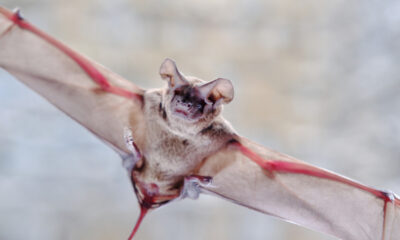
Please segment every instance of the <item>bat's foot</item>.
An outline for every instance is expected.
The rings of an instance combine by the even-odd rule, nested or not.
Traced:
[[[191,199],[197,199],[199,196],[201,192],[201,186],[207,186],[211,184],[212,182],[212,178],[208,176],[190,175],[191,176],[186,176],[184,180],[184,185],[181,192],[180,198],[182,198],[182,199],[187,197]]]
[[[124,132],[124,136],[127,148],[129,149],[131,153],[122,157],[123,161],[123,165],[127,170],[129,174],[130,174],[135,166],[140,167],[143,163],[142,158],[142,154],[141,154],[139,149],[135,143],[133,137],[131,129],[125,127]]]

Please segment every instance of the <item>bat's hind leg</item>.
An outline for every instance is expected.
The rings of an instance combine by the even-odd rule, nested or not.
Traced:
[[[127,148],[130,150],[130,153],[128,154],[121,155],[123,162],[123,166],[125,167],[129,174],[131,173],[133,169],[136,164],[141,164],[142,160],[142,154],[141,154],[139,149],[135,143],[134,140],[131,129],[125,127],[124,132],[124,136]]]

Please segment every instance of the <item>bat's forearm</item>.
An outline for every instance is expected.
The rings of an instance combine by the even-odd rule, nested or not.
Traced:
[[[32,25],[21,17],[19,9],[11,13],[4,9],[0,8],[0,13],[4,14],[14,25],[11,25],[7,30],[2,33],[2,35],[6,34],[13,26],[18,26],[18,27],[34,34],[43,40],[46,41],[65,54],[78,64],[87,75],[103,90],[117,95],[131,99],[135,98],[142,101],[143,99],[142,95],[116,86],[111,85],[106,77],[85,57],[44,32]]]

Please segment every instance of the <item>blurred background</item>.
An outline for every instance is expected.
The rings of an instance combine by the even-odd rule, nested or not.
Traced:
[[[231,79],[235,86],[236,95],[234,101],[225,108],[225,116],[241,134],[269,147],[376,187],[400,193],[400,67],[400,2],[395,0],[381,1],[359,1],[345,0],[327,1],[253,0],[231,1],[226,0],[192,1],[89,0],[85,1],[71,0],[3,0],[1,4],[9,8],[20,7],[24,17],[45,31],[139,85],[148,88],[164,86],[158,75],[159,66],[165,57],[173,58],[184,73],[208,80],[223,77]],[[139,213],[137,202],[119,157],[91,134],[6,73],[0,70],[0,239],[9,240],[30,239],[47,240],[98,239],[127,239]],[[145,219],[135,239],[216,239],[220,240],[269,239],[335,239],[212,197],[202,196],[198,201],[186,200],[173,203],[152,213]]]

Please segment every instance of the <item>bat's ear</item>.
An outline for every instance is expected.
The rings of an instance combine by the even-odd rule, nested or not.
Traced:
[[[199,91],[206,103],[218,104],[222,103],[226,104],[233,100],[234,94],[234,89],[232,84],[230,80],[222,78],[218,78],[218,79],[212,81],[198,87]]]
[[[179,71],[174,61],[168,58],[167,59],[166,58],[162,64],[161,64],[159,72],[162,78],[163,79],[168,81],[169,85],[169,87],[175,87],[187,84],[189,83]]]

